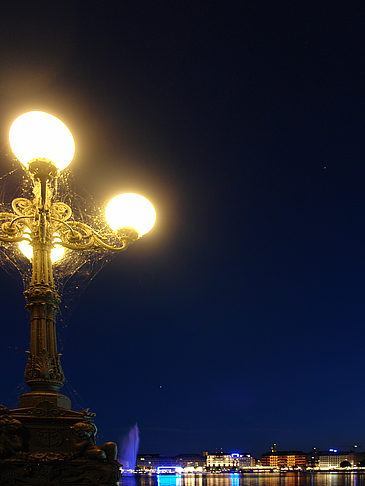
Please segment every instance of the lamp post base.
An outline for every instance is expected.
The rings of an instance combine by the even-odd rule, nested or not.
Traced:
[[[70,399],[66,396],[58,393],[36,392],[30,392],[24,394],[20,396],[19,402],[21,408],[30,408],[35,407],[39,404],[45,401],[57,408],[61,408],[71,410],[71,403]]]
[[[10,410],[0,405],[0,482],[1,486],[18,484],[43,486],[84,485],[113,486],[117,485],[120,478],[120,466],[116,459],[116,445],[112,442],[97,446],[95,442],[96,427],[93,423],[94,415],[87,411],[77,412],[58,407],[46,400],[33,407]]]

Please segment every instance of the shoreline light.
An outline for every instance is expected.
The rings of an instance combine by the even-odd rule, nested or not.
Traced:
[[[38,111],[32,111],[20,115],[13,123],[10,128],[9,135],[10,146],[14,154],[21,163],[27,168],[30,161],[37,158],[47,159],[53,162],[59,171],[65,169],[73,159],[75,151],[75,143],[71,133],[64,123],[54,116],[44,112]]]
[[[138,232],[138,236],[141,237],[149,231],[150,231],[154,224],[156,219],[156,213],[152,204],[145,197],[132,193],[125,193],[117,196],[108,203],[105,214],[109,226],[115,231],[124,228],[133,228]]]

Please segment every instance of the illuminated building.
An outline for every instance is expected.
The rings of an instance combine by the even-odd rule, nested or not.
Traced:
[[[161,464],[162,466],[161,458],[160,454],[138,454],[137,457],[136,464],[135,469],[136,467],[136,471],[155,471]]]
[[[263,454],[261,460],[262,466],[266,466],[276,468],[287,468],[291,469],[296,468],[305,468],[307,459],[307,455],[301,451],[276,451],[271,450],[271,451]]]
[[[256,465],[256,461],[254,457],[250,454],[248,453],[244,453],[246,454],[240,454],[240,459],[239,457],[240,463],[240,469],[257,466]]]
[[[221,470],[232,470],[237,471],[241,469],[250,467],[254,466],[255,461],[251,454],[247,454],[233,453],[229,454],[223,453],[217,453],[213,454],[207,454],[206,468],[208,471]]]
[[[308,455],[308,459],[307,464],[309,467],[321,469],[334,469],[342,467],[341,464],[347,463],[347,467],[357,467],[359,463],[365,459],[365,453],[350,451],[351,452],[341,451],[332,448],[327,451],[314,451]]]
[[[172,456],[162,456],[159,454],[137,454],[136,471],[145,472],[158,472],[158,468],[175,467],[180,468],[185,472],[201,472],[205,469],[206,463],[206,457],[199,454],[183,454],[171,457]]]
[[[206,464],[206,456],[198,454],[181,454],[175,458],[177,464],[186,470],[187,469],[196,470],[205,468]]]

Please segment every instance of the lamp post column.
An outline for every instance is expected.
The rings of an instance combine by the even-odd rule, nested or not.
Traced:
[[[37,210],[34,230],[31,235],[33,248],[32,275],[30,286],[25,292],[31,322],[30,349],[25,370],[25,380],[31,391],[20,396],[20,404],[21,408],[33,407],[42,402],[47,401],[58,407],[71,409],[71,403],[68,397],[57,393],[66,380],[60,362],[60,355],[57,351],[56,322],[56,315],[59,310],[58,306],[60,299],[54,285],[51,257],[52,241],[51,223],[48,219],[49,209],[46,205],[49,201],[42,197],[44,201]],[[47,193],[48,187],[45,187]]]

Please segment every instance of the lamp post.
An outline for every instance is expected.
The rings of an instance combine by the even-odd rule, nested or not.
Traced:
[[[57,348],[56,329],[56,317],[60,300],[54,284],[51,253],[56,243],[69,251],[81,251],[89,249],[113,251],[124,251],[153,226],[156,216],[152,205],[144,198],[135,194],[125,194],[117,196],[107,206],[106,217],[119,242],[116,246],[108,241],[107,235],[102,235],[85,223],[73,220],[71,207],[64,203],[56,200],[55,182],[60,171],[66,167],[74,156],[75,146],[71,133],[63,123],[53,116],[42,112],[29,112],[16,119],[10,130],[10,144],[14,153],[29,173],[33,182],[34,199],[16,198],[11,202],[12,212],[0,212],[0,240],[7,243],[27,242],[32,250],[32,274],[29,287],[24,292],[30,316],[30,346],[25,372],[25,381],[31,390],[20,397],[20,408],[12,410],[0,406],[0,481],[2,485],[19,483],[26,484],[67,484],[115,484],[119,477],[119,466],[116,460],[116,446],[111,442],[98,447],[95,442],[96,427],[93,423],[94,415],[87,410],[80,412],[72,411],[70,399],[59,392],[65,380]]]

